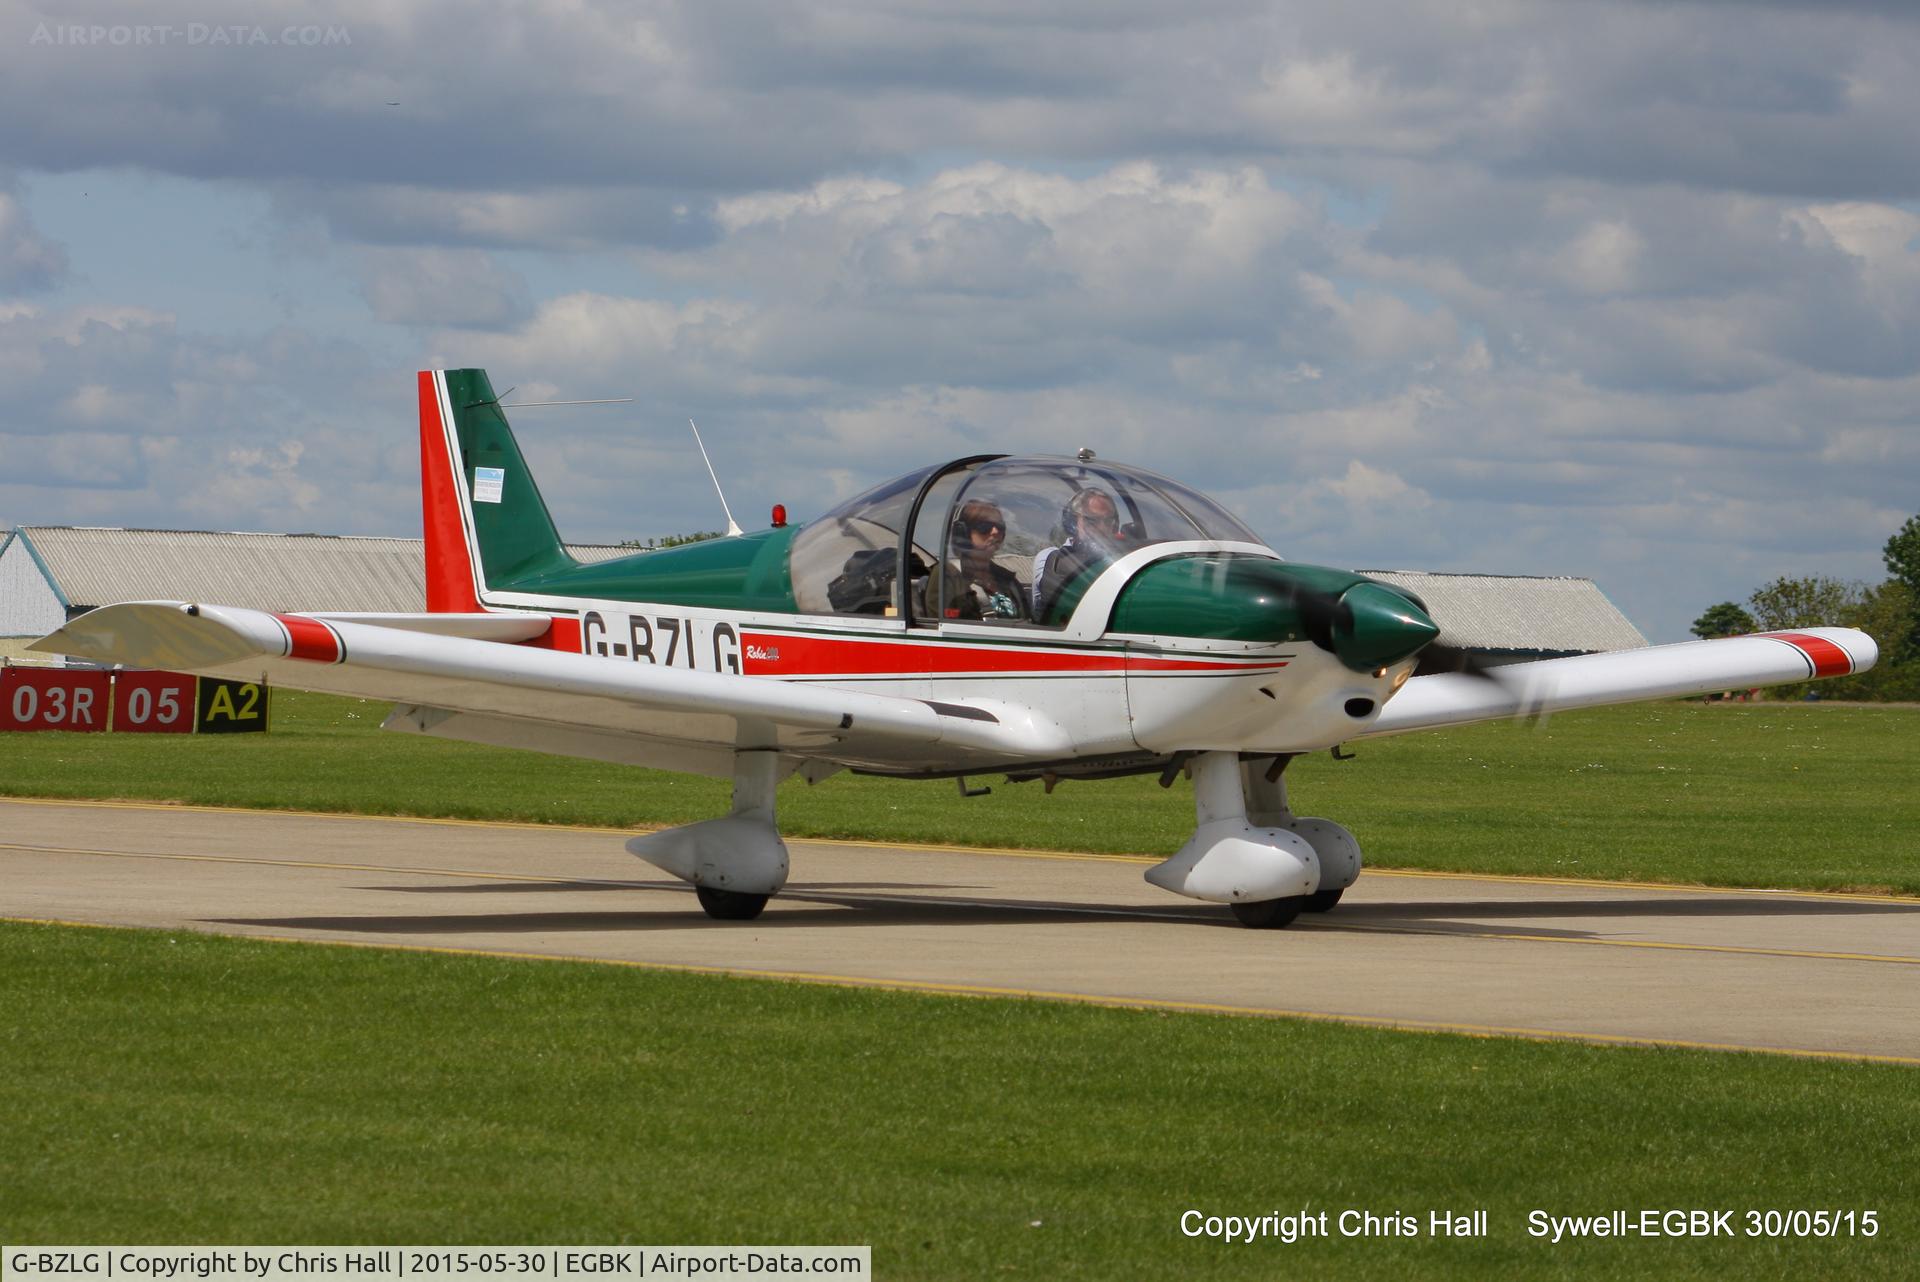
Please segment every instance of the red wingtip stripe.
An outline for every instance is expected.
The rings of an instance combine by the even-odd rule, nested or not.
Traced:
[[[311,661],[336,664],[344,661],[344,646],[339,636],[330,626],[317,620],[296,615],[273,615],[285,630],[288,637],[288,657]]]
[[[1852,659],[1845,649],[1832,641],[1803,633],[1775,632],[1761,635],[1787,643],[1802,653],[1813,667],[1813,677],[1820,678],[1848,675],[1854,671]]]

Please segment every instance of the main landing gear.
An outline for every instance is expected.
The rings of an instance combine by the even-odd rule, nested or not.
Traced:
[[[699,902],[706,913],[717,920],[744,921],[759,917],[770,897],[784,886],[789,866],[788,852],[774,825],[775,790],[778,780],[779,754],[773,750],[736,752],[732,810],[728,816],[636,837],[627,842],[627,851],[694,885]]]
[[[1362,870],[1361,851],[1351,832],[1327,819],[1294,817],[1280,769],[1269,769],[1269,760],[1242,763],[1234,752],[1208,752],[1191,759],[1198,824],[1182,850],[1144,874],[1151,884],[1197,899],[1229,905],[1238,921],[1252,928],[1283,928],[1303,912],[1324,912],[1334,907]],[[693,885],[704,912],[718,920],[754,920],[787,881],[789,855],[774,825],[775,787],[779,777],[779,754],[771,749],[736,752],[732,809],[729,816],[631,838],[628,851]]]
[[[1290,924],[1300,913],[1329,911],[1358,876],[1363,863],[1358,843],[1346,828],[1323,818],[1296,818],[1288,807],[1283,775],[1263,761],[1242,763],[1233,752],[1201,753],[1191,761],[1198,823],[1192,837],[1175,855],[1145,872],[1146,879],[1154,885],[1201,900],[1229,904],[1240,923],[1253,928],[1279,928]]]

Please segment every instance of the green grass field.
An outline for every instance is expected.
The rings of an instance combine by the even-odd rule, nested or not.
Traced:
[[[0,1240],[12,1242],[870,1243],[878,1277],[1664,1276],[1911,1277],[1920,1206],[1911,1167],[1920,1103],[1911,1069],[1704,1052],[1615,1049],[1385,1032],[1319,1024],[855,991],[564,963],[410,954],[165,933],[0,925],[0,1118]],[[1876,1210],[1878,1236],[1818,1240],[1595,1240],[1551,1246],[1526,1235],[1526,1213],[1663,1208]],[[1355,1209],[1418,1216],[1421,1237],[1237,1244],[1182,1237],[1178,1219],[1189,1207],[1213,1214]],[[1455,1242],[1424,1235],[1428,1211],[1489,1211],[1488,1238]]]
[[[1332,817],[1355,831],[1372,865],[1699,883],[1920,892],[1920,709],[1882,706],[1823,707],[1793,704],[1730,706],[1666,703],[1561,714],[1543,725],[1504,723],[1362,743],[1353,761],[1336,762],[1324,754],[1296,762],[1288,773],[1297,812]],[[685,823],[725,813],[727,784],[684,776],[377,732],[384,705],[284,691],[274,693],[274,730],[266,736],[0,735],[0,794],[154,799],[206,804],[635,826]],[[813,787],[792,780],[781,789],[780,824],[787,834],[1168,855],[1192,829],[1191,794],[1184,781],[1164,791],[1153,778],[1063,784],[1049,797],[1035,784],[995,784],[991,796],[962,800],[952,782],[904,782],[839,775]]]

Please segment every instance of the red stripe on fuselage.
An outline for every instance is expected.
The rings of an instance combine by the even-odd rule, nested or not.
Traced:
[[[518,644],[534,648],[546,648],[566,653],[583,653],[581,620],[572,617],[554,616],[546,633]]]
[[[954,675],[1011,673],[1118,675],[1128,672],[1180,673],[1269,672],[1287,665],[1285,660],[1246,661],[1170,659],[1131,655],[1121,651],[1078,653],[1030,647],[1008,648],[826,637],[742,631],[743,672],[773,677],[843,675]]]
[[[1851,657],[1844,648],[1826,639],[1801,633],[1777,632],[1758,635],[1785,642],[1800,651],[1814,667],[1815,678],[1848,675],[1854,670]]]
[[[418,378],[426,606],[430,613],[476,612],[481,608],[475,593],[473,567],[460,510],[459,492],[433,371],[419,371]]]
[[[297,615],[274,615],[286,631],[289,639],[288,657],[315,662],[338,663],[344,659],[344,651],[338,635],[324,623]]]
[[[1124,659],[1127,672],[1233,672],[1266,673],[1288,666],[1288,660],[1263,660],[1254,662],[1171,659],[1156,658],[1128,653]]]

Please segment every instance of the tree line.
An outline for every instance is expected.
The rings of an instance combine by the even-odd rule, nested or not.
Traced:
[[[1753,593],[1744,606],[1728,600],[1709,607],[1692,625],[1694,635],[1710,638],[1829,625],[1850,626],[1869,633],[1880,647],[1880,658],[1875,670],[1858,676],[1822,682],[1818,687],[1823,697],[1888,701],[1920,701],[1920,515],[1915,515],[1889,538],[1882,552],[1889,578],[1876,585],[1821,576],[1776,579]]]

